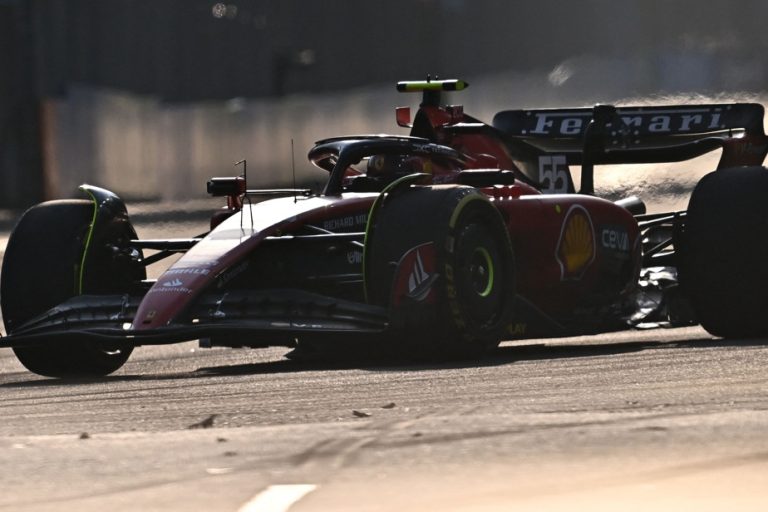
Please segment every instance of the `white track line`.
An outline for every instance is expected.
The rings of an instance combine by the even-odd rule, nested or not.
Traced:
[[[295,484],[293,485],[272,485],[257,495],[241,507],[237,512],[287,512],[291,506],[300,500],[306,495],[316,489],[317,485],[307,484]]]

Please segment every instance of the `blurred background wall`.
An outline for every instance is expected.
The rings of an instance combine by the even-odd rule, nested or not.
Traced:
[[[79,183],[88,182],[112,189],[129,199],[178,199],[203,196],[207,177],[235,172],[233,162],[247,157],[251,185],[290,184],[292,139],[300,182],[322,181],[324,175],[306,164],[305,154],[315,139],[349,133],[396,132],[393,106],[418,104],[418,98],[398,96],[393,87],[396,80],[425,78],[427,74],[468,79],[473,86],[451,101],[465,104],[468,112],[488,121],[501,108],[635,101],[693,101],[706,98],[760,99],[766,88],[768,37],[763,28],[768,12],[766,1],[710,2],[699,0],[583,0],[577,1],[469,0],[228,0],[0,0],[0,207],[23,207],[45,198],[71,196]]]

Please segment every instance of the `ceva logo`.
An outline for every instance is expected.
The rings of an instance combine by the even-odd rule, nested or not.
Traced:
[[[601,233],[601,242],[604,248],[625,252],[629,252],[629,238],[627,232],[619,228],[604,228]]]

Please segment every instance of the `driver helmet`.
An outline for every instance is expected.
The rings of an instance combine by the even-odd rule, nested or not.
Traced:
[[[379,176],[406,175],[423,171],[423,163],[421,158],[413,155],[389,154],[377,154],[369,157],[367,168],[367,175],[375,177]]]

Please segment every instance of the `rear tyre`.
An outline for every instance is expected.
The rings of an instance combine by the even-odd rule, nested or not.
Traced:
[[[0,283],[0,300],[6,327],[11,334],[29,320],[79,293],[80,283],[80,267],[89,227],[93,219],[94,203],[84,200],[65,200],[42,203],[28,210],[19,221],[9,239],[2,266],[2,279]],[[132,352],[132,347],[98,347],[84,343],[66,343],[59,345],[50,343],[38,346],[17,347],[13,349],[20,362],[32,372],[49,377],[84,377],[103,376],[114,372],[124,364]],[[126,290],[132,274],[113,264],[113,258],[106,247],[90,247],[87,262],[88,278],[83,293],[119,293]],[[109,224],[108,237],[118,245],[128,239],[136,237],[134,229],[126,222]]]
[[[370,301],[390,308],[395,326],[400,331],[398,347],[419,358],[456,358],[471,357],[495,348],[507,333],[507,327],[512,321],[515,284],[513,253],[504,222],[499,212],[482,193],[470,187],[411,187],[387,199],[375,215],[367,236],[366,259],[366,275]],[[414,249],[421,252],[413,257]]]
[[[719,170],[706,175],[697,185],[690,199],[686,223],[681,239],[680,281],[702,326],[713,335],[729,338],[762,336],[768,334],[768,324],[765,320],[765,313],[768,309],[768,203],[768,170],[762,167],[749,167]]]

